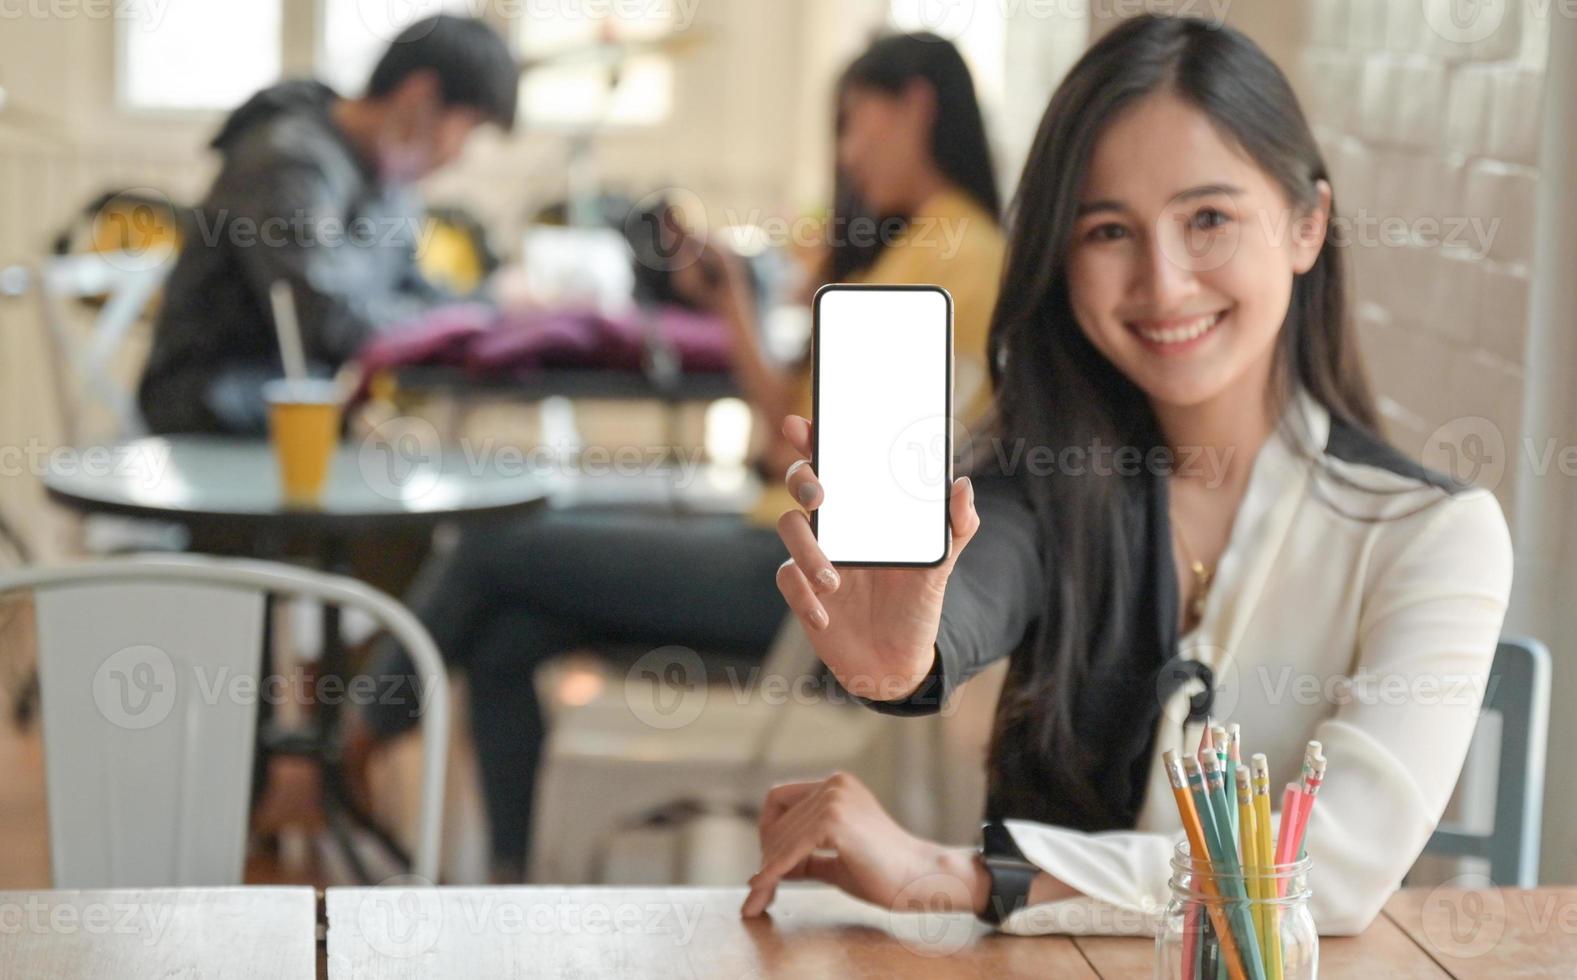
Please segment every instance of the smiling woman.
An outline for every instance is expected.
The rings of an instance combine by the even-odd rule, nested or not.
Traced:
[[[782,526],[791,557],[778,583],[822,659],[848,689],[890,714],[933,713],[962,682],[995,660],[1010,658],[989,755],[988,840],[1039,871],[995,878],[980,859],[907,835],[850,776],[776,790],[762,810],[763,862],[743,911],[762,912],[783,878],[819,877],[873,901],[898,905],[917,881],[953,880],[956,887],[927,889],[997,921],[1029,903],[1051,903],[1032,920],[1007,917],[1006,928],[1090,928],[1091,907],[1130,914],[1162,907],[1179,826],[1162,756],[1192,749],[1207,718],[1239,722],[1247,745],[1271,759],[1271,784],[1292,780],[1306,740],[1321,740],[1336,772],[1307,828],[1315,921],[1324,933],[1357,932],[1373,918],[1426,842],[1449,798],[1477,720],[1479,698],[1298,698],[1292,689],[1375,675],[1406,684],[1456,678],[1481,691],[1507,604],[1512,566],[1507,529],[1496,500],[1410,462],[1383,441],[1352,333],[1328,171],[1285,77],[1244,35],[1195,20],[1142,17],[1119,26],[1088,51],[1051,99],[1021,180],[1005,277],[990,334],[995,424],[974,447],[973,474],[952,488],[952,552],[939,569],[841,569],[835,577],[804,520]],[[1148,465],[1037,468],[1024,462],[1102,449]],[[808,464],[790,470],[789,488],[814,508],[825,494]],[[808,455],[808,421],[790,417],[783,430]],[[1093,921],[1144,923],[1138,914]]]
[[[1328,183],[1319,181],[1293,235],[1288,221],[1261,221],[1300,207],[1250,157],[1222,139],[1213,122],[1176,95],[1164,92],[1134,105],[1110,126],[1095,148],[1068,255],[1074,313],[1092,344],[1121,372],[1153,398],[1170,405],[1197,404],[1226,381],[1247,375],[1262,390],[1269,382],[1278,334],[1290,303],[1292,279],[1310,270],[1324,243],[1331,193]],[[1186,371],[1169,359],[1192,354]],[[1171,156],[1154,153],[1160,145],[1176,148]]]

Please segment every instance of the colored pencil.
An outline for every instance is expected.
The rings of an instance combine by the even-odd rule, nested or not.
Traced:
[[[1208,754],[1201,764],[1202,775],[1212,815],[1218,829],[1216,838],[1223,852],[1230,850],[1235,856],[1236,848],[1236,837],[1231,818],[1220,765],[1215,754]]]
[[[1217,727],[1213,730],[1218,756],[1222,764],[1228,818],[1231,823],[1232,846],[1238,846],[1238,838],[1240,834],[1240,820],[1233,802],[1235,794],[1238,748],[1236,742],[1240,735],[1240,726],[1235,723],[1223,727]],[[1245,865],[1244,855],[1240,853],[1238,859],[1240,867]],[[1218,980],[1225,980],[1224,976],[1218,974]]]
[[[1227,920],[1235,932],[1236,946],[1243,959],[1244,967],[1254,980],[1263,980],[1263,968],[1255,937],[1247,894],[1237,856],[1237,845],[1227,813],[1228,805],[1216,756],[1207,752],[1200,776],[1201,787],[1206,809],[1212,812],[1210,820],[1200,817],[1207,829],[1207,843],[1213,838],[1209,832],[1213,823],[1216,850],[1211,853],[1211,860],[1222,876],[1222,889],[1228,902]],[[1190,787],[1194,787],[1194,770],[1188,769],[1187,776]]]
[[[1281,814],[1277,838],[1275,844],[1275,864],[1282,865],[1289,863],[1291,856],[1287,853],[1292,841],[1293,831],[1300,795],[1296,784],[1288,783],[1284,788]]]
[[[1237,722],[1226,727],[1223,749],[1224,757],[1224,779],[1229,802],[1234,796],[1236,784],[1236,772],[1240,764],[1238,744],[1241,730]],[[1229,807],[1235,834],[1239,831],[1239,815],[1234,807]]]
[[[1196,761],[1187,758],[1180,767],[1175,752],[1169,750],[1162,756],[1188,843],[1192,861],[1206,873],[1198,882],[1207,899],[1213,900],[1207,906],[1209,917],[1214,923],[1226,955],[1229,972],[1234,980],[1246,980],[1245,969],[1226,919],[1226,911],[1211,868],[1210,847],[1207,841],[1205,817],[1201,815],[1195,801],[1203,787]]]
[[[1310,772],[1304,779],[1300,792],[1302,798],[1299,807],[1298,822],[1294,831],[1295,836],[1293,850],[1300,860],[1306,855],[1304,844],[1306,833],[1316,796],[1323,782],[1327,764],[1325,757],[1321,755],[1313,758]]]
[[[1256,846],[1257,860],[1266,875],[1272,873],[1273,850],[1271,832],[1272,813],[1270,808],[1268,759],[1264,754],[1256,753],[1251,759],[1257,837]],[[1276,909],[1268,902],[1276,888],[1271,883],[1273,878],[1261,879],[1263,901],[1259,908],[1261,929],[1260,934],[1261,944],[1265,954],[1267,980],[1283,980],[1281,948],[1279,933],[1279,917]]]
[[[1252,785],[1248,767],[1239,767],[1235,774],[1235,800],[1238,816],[1239,835],[1238,839],[1240,862],[1246,870],[1251,868],[1257,869],[1259,865],[1255,843],[1257,833],[1253,806]],[[1251,897],[1258,898],[1251,888]]]

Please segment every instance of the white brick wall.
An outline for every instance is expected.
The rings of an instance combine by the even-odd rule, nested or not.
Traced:
[[[1529,341],[1537,191],[1550,206],[1549,181],[1567,182],[1565,173],[1538,175],[1543,126],[1553,117],[1541,102],[1552,39],[1562,43],[1552,69],[1570,79],[1577,3],[1566,0],[1481,0],[1476,21],[1451,21],[1451,0],[1301,0],[1307,15],[1306,45],[1294,54],[1308,109],[1335,176],[1338,209],[1349,217],[1362,211],[1405,218],[1476,222],[1461,241],[1430,246],[1352,247],[1359,330],[1394,442],[1438,466],[1444,458],[1426,445],[1435,429],[1455,419],[1487,418],[1503,440],[1502,458],[1488,470],[1512,525],[1518,553],[1517,581],[1507,630],[1543,637],[1553,650],[1554,670],[1542,864],[1544,882],[1570,882],[1577,873],[1568,814],[1577,802],[1577,785],[1558,753],[1577,733],[1569,708],[1573,700],[1570,593],[1577,524],[1569,482],[1539,478],[1532,455],[1572,445],[1571,353],[1558,283],[1571,272],[1568,240],[1546,228],[1541,289],[1545,322],[1531,353]],[[1484,818],[1483,793],[1468,791],[1458,802],[1464,815]],[[1484,787],[1486,773],[1469,766],[1470,785]]]
[[[1338,212],[1356,223],[1348,258],[1353,273],[1359,330],[1392,439],[1407,452],[1426,455],[1426,439],[1439,425],[1464,416],[1483,416],[1498,428],[1509,450],[1520,438],[1529,265],[1531,261],[1540,97],[1547,33],[1547,7],[1538,0],[1489,0],[1469,22],[1452,21],[1449,0],[1306,0],[1307,29],[1299,67],[1309,115],[1333,172]],[[1363,229],[1386,230],[1400,219],[1404,241],[1374,241]],[[1494,488],[1510,515],[1512,497],[1509,477]]]

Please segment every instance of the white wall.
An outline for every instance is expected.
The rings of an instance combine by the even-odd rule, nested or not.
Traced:
[[[1571,581],[1577,566],[1577,473],[1568,467],[1538,471],[1525,451],[1518,466],[1517,578],[1510,627],[1543,638],[1549,644],[1554,662],[1546,793],[1543,870],[1547,881],[1577,881],[1577,824],[1569,818],[1577,804],[1577,782],[1566,754],[1577,741],[1577,677],[1570,638],[1577,633],[1577,608],[1571,601]],[[1569,452],[1577,429],[1577,400],[1571,380],[1577,361],[1577,336],[1572,329],[1577,310],[1577,198],[1566,180],[1545,176],[1538,185],[1532,290],[1523,431],[1531,446]],[[1577,19],[1552,17],[1538,166],[1545,175],[1566,175],[1577,169]]]
[[[1459,460],[1459,473],[1495,490],[1512,526],[1519,562],[1507,632],[1526,632],[1549,641],[1555,663],[1543,859],[1545,881],[1577,881],[1577,831],[1565,817],[1577,803],[1577,780],[1559,752],[1577,736],[1577,719],[1569,709],[1577,688],[1568,647],[1573,515],[1572,480],[1538,475],[1528,464],[1528,447],[1570,445],[1573,419],[1567,395],[1574,371],[1568,334],[1574,305],[1559,299],[1570,268],[1552,260],[1542,266],[1545,322],[1532,326],[1536,243],[1571,257],[1571,226],[1550,213],[1542,239],[1535,237],[1538,193],[1552,205],[1572,199],[1563,173],[1574,157],[1568,144],[1554,175],[1540,173],[1542,135],[1570,142],[1570,126],[1557,125],[1572,111],[1570,91],[1557,96],[1543,90],[1552,30],[1571,32],[1573,23],[1535,0],[1480,5],[1469,22],[1453,22],[1444,1],[1374,3],[1367,0],[1299,0],[1308,28],[1290,53],[1299,56],[1306,106],[1333,171],[1338,207],[1345,215],[1403,219],[1416,238],[1407,244],[1350,247],[1360,336],[1393,442],[1439,469]],[[1418,238],[1455,228],[1463,240],[1433,245]]]

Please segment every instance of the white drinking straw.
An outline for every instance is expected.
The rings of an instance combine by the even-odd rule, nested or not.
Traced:
[[[293,380],[304,380],[307,376],[303,345],[290,286],[284,279],[273,281],[270,290],[270,295],[273,317],[286,376]]]

